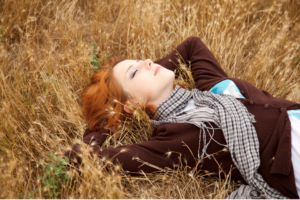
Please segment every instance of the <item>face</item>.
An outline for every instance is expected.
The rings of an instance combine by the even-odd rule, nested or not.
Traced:
[[[136,103],[142,102],[146,102],[147,99],[151,94],[149,104],[157,106],[168,98],[171,94],[173,90],[173,83],[175,76],[174,72],[154,63],[149,59],[145,60],[125,60],[117,64],[113,69],[113,74],[120,84],[125,92],[128,96],[129,100]]]

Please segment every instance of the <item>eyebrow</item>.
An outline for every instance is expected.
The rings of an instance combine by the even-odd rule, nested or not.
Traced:
[[[127,71],[134,65],[130,65],[128,69],[126,71],[127,74]],[[136,60],[136,62],[139,62],[141,60]]]

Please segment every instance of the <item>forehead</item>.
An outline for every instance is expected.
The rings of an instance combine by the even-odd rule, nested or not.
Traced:
[[[130,65],[131,65],[136,61],[134,60],[125,60],[123,61],[122,61],[116,65],[115,64],[114,70],[118,71],[122,70],[120,71],[126,71]]]
[[[127,81],[126,76],[126,72],[130,65],[134,64],[137,61],[133,60],[125,60],[123,61],[122,61],[113,67],[113,76],[116,78],[120,85],[124,86],[125,85]]]

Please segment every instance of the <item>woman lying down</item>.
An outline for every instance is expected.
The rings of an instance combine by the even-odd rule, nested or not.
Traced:
[[[272,95],[255,87],[248,82],[235,78],[228,77],[212,54],[198,37],[190,37],[183,42],[171,53],[164,58],[155,62],[149,60],[127,60],[117,59],[105,69],[94,74],[91,79],[91,83],[86,86],[83,93],[85,116],[89,123],[89,127],[83,137],[83,141],[88,144],[98,144],[91,147],[99,157],[113,158],[113,162],[119,162],[125,171],[134,172],[143,171],[147,174],[158,170],[148,165],[142,165],[134,157],[161,168],[168,168],[173,169],[179,161],[177,154],[166,156],[166,152],[179,152],[187,161],[187,166],[196,167],[196,162],[192,155],[196,155],[198,159],[204,159],[200,169],[212,172],[219,172],[219,164],[226,173],[231,172],[231,178],[243,180],[247,183],[242,185],[227,198],[260,198],[264,196],[271,198],[299,198],[300,190],[300,104],[286,100],[273,97]],[[107,110],[111,106],[116,113],[131,113],[135,111],[133,105],[142,105],[142,102],[147,102],[147,106],[141,106],[151,117],[154,127],[151,140],[141,143],[113,148],[101,147],[109,133],[113,135],[113,131],[123,118],[120,114],[111,115]],[[176,60],[178,53],[186,63],[190,62],[192,73],[195,83],[195,89],[189,91],[173,83],[175,78]],[[79,146],[75,144],[71,150],[64,154],[71,159],[78,158]],[[212,160],[208,155],[213,154],[220,151]],[[124,105],[116,104],[113,99],[117,100]],[[119,153],[125,146],[127,151]],[[229,151],[221,151],[225,146]]]

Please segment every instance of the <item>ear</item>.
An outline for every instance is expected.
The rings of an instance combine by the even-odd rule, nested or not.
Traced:
[[[124,106],[125,113],[126,111],[128,114],[132,114],[132,112],[129,108],[129,106],[127,102]]]
[[[136,109],[138,107],[140,107],[140,104],[136,102],[134,102],[131,100],[130,100],[126,102],[124,106],[125,113],[126,111],[128,114],[132,114]]]
[[[131,100],[129,100],[125,103],[124,108],[125,112],[129,113],[127,114],[132,114],[135,109],[135,107],[138,105]]]

